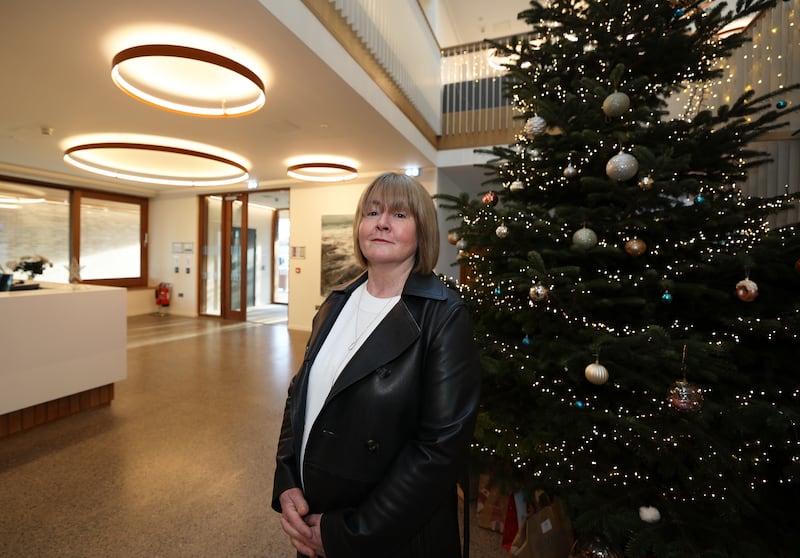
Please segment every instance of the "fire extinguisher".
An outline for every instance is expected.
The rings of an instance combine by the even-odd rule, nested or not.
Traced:
[[[161,307],[169,306],[170,302],[170,294],[171,286],[169,283],[161,282],[157,287],[155,292],[156,304]]]

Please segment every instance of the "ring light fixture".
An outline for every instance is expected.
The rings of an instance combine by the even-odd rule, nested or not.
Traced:
[[[288,176],[301,180],[313,182],[340,182],[354,179],[358,176],[357,169],[351,166],[340,163],[326,162],[310,162],[306,163],[295,164],[288,167],[287,172]]]
[[[222,156],[186,148],[153,144],[126,142],[101,142],[76,145],[67,149],[63,157],[66,162],[85,171],[113,178],[151,184],[170,186],[217,186],[233,184],[247,180],[249,173],[243,164]]]
[[[178,113],[197,116],[222,118],[243,116],[259,110],[265,104],[265,90],[263,82],[253,71],[238,62],[213,52],[186,46],[163,44],[152,44],[131,47],[121,51],[113,57],[111,75],[115,84],[130,96],[146,104]]]

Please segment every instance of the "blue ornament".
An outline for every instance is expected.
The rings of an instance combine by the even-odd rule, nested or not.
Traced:
[[[776,103],[776,107],[779,109],[783,109],[786,108],[788,104],[786,100],[780,100]]]
[[[494,290],[494,294],[498,296],[502,294],[502,291],[500,287],[498,287]]]
[[[581,401],[577,401],[576,400],[575,405],[578,408],[582,408],[584,407],[584,403]]]
[[[684,15],[684,10],[680,8],[679,8],[675,10],[673,18],[678,19]]]
[[[531,340],[527,334],[523,339],[522,341],[523,345],[529,345],[531,344]]]
[[[668,292],[666,292],[662,294],[662,301],[665,303],[671,303],[672,301],[672,295]]]
[[[706,200],[705,199],[702,195],[699,195],[695,197],[695,202],[698,203],[702,203]]]

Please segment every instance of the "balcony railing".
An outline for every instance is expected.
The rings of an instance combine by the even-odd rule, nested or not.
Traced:
[[[439,144],[439,149],[447,149],[512,143],[524,123],[520,118],[515,118],[514,110],[505,90],[507,73],[493,47],[487,41],[443,49],[441,53],[442,109],[442,133]],[[524,37],[510,37],[493,40],[499,44],[515,44],[517,40],[525,40]]]

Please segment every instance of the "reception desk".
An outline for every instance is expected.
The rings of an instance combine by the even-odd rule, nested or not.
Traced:
[[[88,409],[109,404],[114,397],[114,383],[126,378],[127,370],[126,347],[127,322],[126,290],[122,288],[85,285],[72,285],[41,283],[40,289],[0,292],[0,437]]]

